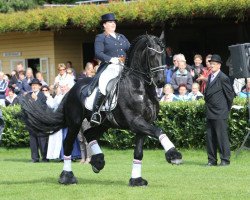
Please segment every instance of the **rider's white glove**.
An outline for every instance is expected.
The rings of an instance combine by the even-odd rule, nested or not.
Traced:
[[[113,57],[110,59],[110,63],[115,64],[119,64],[119,62],[120,62],[118,57]]]

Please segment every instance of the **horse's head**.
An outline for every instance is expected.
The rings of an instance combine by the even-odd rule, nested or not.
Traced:
[[[128,68],[137,76],[143,78],[143,79],[147,84],[152,85],[152,84],[156,86],[157,87],[163,87],[165,79],[164,78],[164,68],[163,63],[164,45],[160,39],[158,37],[150,35],[142,35],[135,39],[132,43],[127,55],[128,57],[125,64],[127,68]]]
[[[146,62],[148,69],[148,74],[153,84],[158,87],[163,87],[165,82],[164,73],[165,66],[163,64],[163,54],[165,53],[164,50],[164,45],[162,41],[157,37],[155,36],[147,35],[148,40],[147,43],[146,54],[147,64]]]

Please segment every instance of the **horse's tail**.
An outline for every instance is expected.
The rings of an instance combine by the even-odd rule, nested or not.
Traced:
[[[65,124],[64,111],[64,104],[67,97],[67,95],[65,95],[65,96],[56,110],[51,109],[46,106],[46,108],[43,104],[42,106],[40,101],[33,101],[27,94],[26,96],[22,98],[20,102],[22,110],[21,113],[22,118],[24,121],[28,130],[38,135],[49,135],[54,133],[67,126]]]

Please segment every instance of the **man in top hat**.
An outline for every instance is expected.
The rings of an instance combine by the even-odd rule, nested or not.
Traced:
[[[91,118],[91,126],[99,125],[101,120],[100,113],[100,107],[105,97],[106,93],[106,87],[108,83],[111,79],[116,78],[120,73],[123,68],[123,62],[125,61],[126,53],[130,46],[130,44],[126,37],[123,35],[115,32],[116,28],[116,21],[114,13],[109,13],[101,16],[101,25],[103,26],[104,32],[96,36],[94,45],[95,49],[95,58],[99,59],[103,63],[109,63],[109,64],[100,76],[99,83],[99,88],[96,95],[93,107],[93,114]]]
[[[31,131],[29,131],[30,138],[30,142],[31,154],[32,162],[39,162],[39,158],[40,158],[39,154],[38,149],[40,149],[41,156],[42,158],[42,162],[46,162],[48,161],[46,158],[47,151],[48,137],[46,136],[39,136]],[[34,78],[30,83],[32,91],[26,95],[30,95],[31,98],[35,101],[40,101],[38,102],[45,110],[47,106],[46,101],[47,99],[45,95],[40,90],[42,85],[38,79]]]
[[[230,145],[228,135],[228,125],[227,121],[233,100],[234,96],[234,92],[232,86],[228,77],[220,70],[222,63],[221,57],[215,53],[211,58],[210,63],[212,72],[209,76],[207,85],[204,94],[206,105],[207,129],[207,147],[208,161],[207,166],[217,166],[217,147],[220,154],[221,161],[220,166],[226,166],[230,164]]]

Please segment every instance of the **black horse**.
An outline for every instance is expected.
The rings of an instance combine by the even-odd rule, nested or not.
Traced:
[[[159,109],[159,104],[155,89],[164,85],[164,66],[162,65],[164,49],[164,45],[159,38],[149,35],[142,35],[135,39],[132,43],[127,55],[123,71],[122,71],[118,85],[118,91],[117,105],[115,109],[111,111],[101,112],[102,118],[102,123],[98,126],[92,127],[83,133],[91,147],[92,152],[91,163],[93,171],[97,173],[104,168],[105,163],[104,156],[97,142],[101,135],[110,128],[117,128],[130,130],[136,134],[133,165],[131,180],[129,180],[129,186],[143,186],[148,184],[146,180],[141,177],[141,163],[143,156],[143,145],[145,136],[150,136],[159,139],[165,151],[166,160],[170,163],[175,164],[181,163],[182,155],[175,148],[164,132],[153,124],[157,117]],[[49,109],[44,110],[35,102],[25,99],[21,103],[27,127],[38,132],[45,132],[50,134],[64,127],[68,127],[68,133],[64,142],[64,169],[60,175],[59,182],[63,184],[72,184],[77,182],[77,181],[71,169],[70,157],[74,142],[80,129],[82,122],[85,118],[90,119],[91,111],[87,110],[82,99],[82,95],[88,87],[83,87],[92,82],[92,79],[85,79],[77,82],[64,98],[58,109],[54,112]]]

